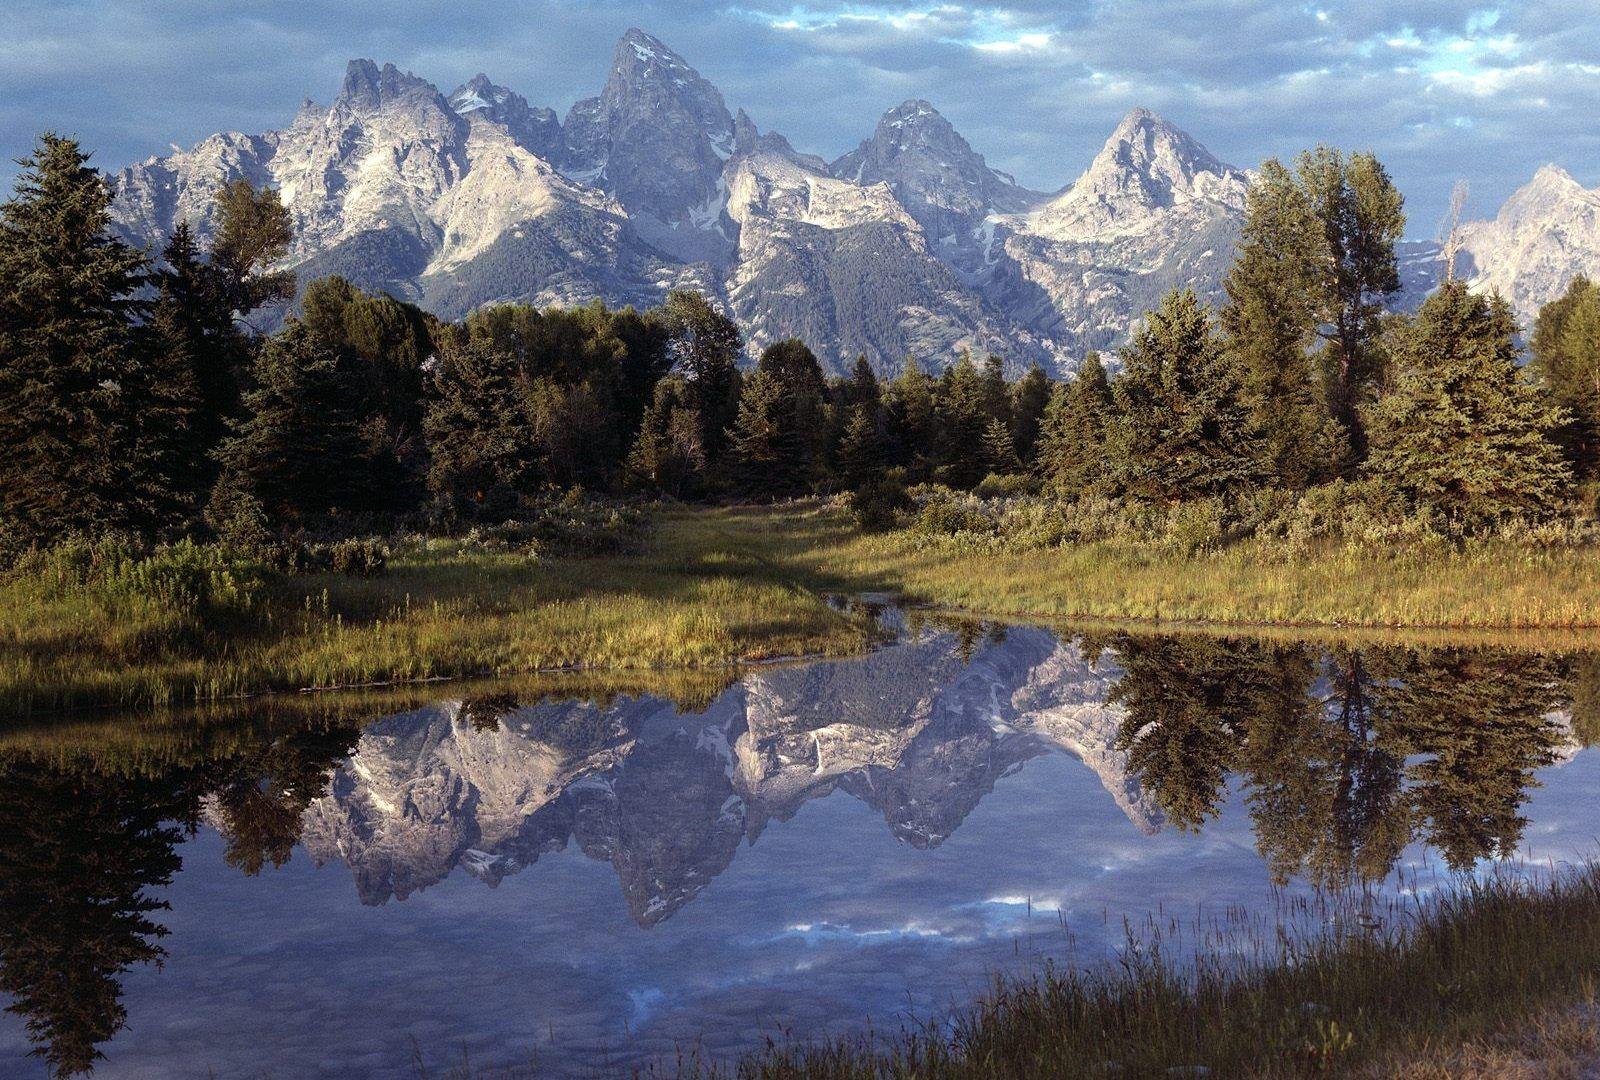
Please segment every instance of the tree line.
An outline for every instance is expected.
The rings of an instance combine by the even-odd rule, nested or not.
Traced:
[[[1409,317],[1387,310],[1400,285],[1394,246],[1404,230],[1402,199],[1375,157],[1318,148],[1289,166],[1269,160],[1250,191],[1242,237],[1219,312],[1178,290],[1147,315],[1113,363],[1091,354],[1068,383],[1052,382],[1038,366],[1010,379],[1001,358],[963,355],[936,376],[911,357],[885,380],[861,357],[847,377],[829,378],[808,346],[794,338],[769,345],[747,372],[739,328],[698,293],[674,292],[650,311],[491,305],[454,324],[336,277],[298,284],[278,269],[294,238],[277,193],[236,181],[220,191],[207,244],[182,225],[153,259],[113,236],[108,185],[75,141],[45,134],[25,160],[14,198],[0,206],[0,446],[0,533],[10,551],[113,530],[153,538],[209,534],[264,551],[290,533],[347,534],[408,524],[427,529],[513,518],[554,489],[641,493],[687,499],[765,499],[851,490],[864,521],[886,520],[908,484],[1047,492],[1066,500],[1092,495],[1163,504],[1344,483],[1460,534],[1564,514],[1600,471],[1600,291],[1582,278],[1542,313],[1531,333],[1532,364],[1521,366],[1516,323],[1506,303],[1449,280]],[[252,330],[254,313],[280,310],[298,295],[298,311],[271,335]]]

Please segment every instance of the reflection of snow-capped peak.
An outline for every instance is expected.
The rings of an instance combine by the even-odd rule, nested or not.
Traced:
[[[754,839],[771,820],[785,820],[810,800],[842,789],[879,810],[898,839],[920,848],[941,844],[996,783],[1031,758],[1060,748],[1088,763],[1136,827],[1150,832],[1160,819],[1141,802],[1112,743],[1120,714],[1102,705],[1111,670],[1091,668],[1075,646],[1040,630],[1016,630],[984,645],[965,663],[957,636],[935,632],[859,659],[760,672],[727,690],[702,715],[686,716],[657,699],[620,699],[605,707],[575,701],[513,709],[489,727],[454,703],[392,717],[366,728],[354,754],[306,814],[304,844],[318,863],[338,858],[350,865],[364,903],[380,903],[440,880],[458,866],[491,885],[575,840],[585,853],[614,863],[631,911],[644,926],[668,918],[731,862],[742,838]]]

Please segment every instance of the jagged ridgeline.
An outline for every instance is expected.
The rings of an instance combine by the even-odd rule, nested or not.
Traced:
[[[673,287],[701,290],[736,316],[754,351],[778,339],[801,336],[837,371],[863,352],[883,371],[913,352],[941,365],[963,348],[999,351],[1021,366],[1036,360],[1058,369],[1088,348],[1110,345],[1171,286],[1190,283],[1215,296],[1238,229],[1248,177],[1144,109],[1128,114],[1080,180],[1054,194],[1028,191],[991,167],[928,101],[909,101],[886,112],[872,136],[832,165],[730,111],[719,91],[665,44],[632,30],[619,43],[602,93],[574,105],[564,121],[481,74],[447,96],[422,78],[365,60],[353,61],[331,106],[306,103],[285,129],[260,135],[218,134],[187,150],[126,168],[116,176],[116,225],[132,242],[158,249],[180,221],[208,233],[214,192],[233,178],[278,188],[294,220],[291,260],[303,282],[334,273],[454,319],[488,302],[655,304]]]

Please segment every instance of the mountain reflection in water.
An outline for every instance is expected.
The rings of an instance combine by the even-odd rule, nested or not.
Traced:
[[[909,849],[938,849],[1003,781],[1033,759],[1063,752],[1089,767],[1133,839],[1171,830],[1203,831],[1230,803],[1242,806],[1271,881],[1337,889],[1382,880],[1417,841],[1458,871],[1517,852],[1529,823],[1524,811],[1537,771],[1568,761],[1600,732],[1600,660],[1591,654],[1557,655],[1484,647],[1337,647],[1253,639],[1119,634],[1067,640],[1043,628],[914,624],[893,644],[863,658],[762,670],[745,676],[696,710],[651,695],[520,701],[506,695],[447,701],[380,719],[358,716],[273,731],[242,725],[200,753],[97,752],[93,739],[63,750],[46,737],[0,737],[0,987],[16,1020],[0,1025],[0,1065],[30,1047],[62,1075],[89,1070],[129,1020],[122,981],[160,962],[186,929],[174,882],[197,835],[214,828],[226,864],[251,877],[287,864],[298,845],[315,866],[345,865],[363,906],[404,900],[459,873],[494,886],[569,847],[611,868],[633,923],[655,934],[771,827],[837,791],[865,805]],[[649,1023],[651,992],[634,1000],[630,1029]],[[900,882],[886,870],[880,904],[892,911]],[[405,1047],[369,1071],[404,1070]]]

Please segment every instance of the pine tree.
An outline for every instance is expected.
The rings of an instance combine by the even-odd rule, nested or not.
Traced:
[[[0,447],[0,526],[24,542],[48,542],[71,531],[96,533],[113,527],[153,532],[163,526],[178,501],[167,442],[173,416],[167,411],[142,324],[149,306],[139,295],[148,278],[145,258],[109,233],[110,190],[76,142],[46,133],[22,164],[14,199],[0,206]]]
[[[981,480],[988,471],[984,448],[984,435],[992,416],[990,409],[990,388],[974,364],[969,353],[964,353],[941,376],[936,400],[938,465],[937,478],[953,487],[970,488]]]
[[[304,326],[296,322],[267,340],[253,368],[254,387],[244,398],[245,419],[219,449],[221,473],[213,500],[213,509],[244,496],[255,499],[275,526],[284,526],[363,505],[361,496],[368,491],[368,461],[352,404],[352,391],[334,353],[318,346]]]
[[[845,386],[844,400],[848,405],[864,407],[875,414],[882,402],[882,389],[876,374],[864,353],[857,357],[849,381]]]
[[[671,336],[671,348],[677,364],[684,374],[701,424],[701,443],[708,462],[715,465],[728,445],[728,433],[737,418],[740,380],[737,364],[744,347],[741,336],[732,320],[718,312],[698,293],[679,290],[670,293],[662,311]]]
[[[1113,413],[1113,397],[1103,364],[1097,353],[1089,353],[1071,382],[1053,393],[1043,422],[1037,468],[1051,490],[1067,498],[1074,498],[1109,486],[1107,463],[1107,436]]]
[[[217,270],[229,303],[241,318],[262,307],[285,302],[294,296],[296,281],[293,271],[273,271],[268,268],[288,255],[293,238],[291,218],[275,189],[256,189],[246,179],[236,179],[219,190],[214,199],[215,225],[211,248],[211,263]]]
[[[984,461],[990,473],[998,475],[1013,475],[1021,471],[1021,463],[1016,452],[1009,427],[1001,419],[990,419],[985,429],[982,445]]]
[[[838,453],[838,463],[840,478],[848,489],[855,490],[882,471],[886,464],[883,441],[876,416],[864,405],[855,405],[850,410]]]
[[[1321,147],[1300,156],[1297,177],[1322,228],[1323,244],[1319,261],[1323,285],[1318,295],[1317,316],[1326,345],[1321,354],[1331,416],[1344,428],[1347,448],[1342,456],[1344,470],[1351,473],[1367,454],[1361,409],[1371,400],[1382,377],[1383,355],[1379,342],[1387,299],[1401,288],[1394,248],[1404,231],[1403,199],[1380,162],[1370,153],[1355,153],[1346,158],[1337,150]]]
[[[536,449],[531,438],[520,385],[520,366],[514,357],[482,339],[447,351],[436,374],[424,426],[431,453],[427,484],[434,493],[451,498],[460,509],[489,514],[508,512],[519,494],[528,493],[536,486]]]
[[[991,353],[985,360],[982,371],[984,411],[989,419],[997,419],[1009,426],[1011,421],[1011,410],[1010,387],[1005,378],[1003,359],[997,355]]]
[[[1139,499],[1168,503],[1196,497],[1236,493],[1266,478],[1260,459],[1260,439],[1252,426],[1238,369],[1231,364],[1207,314],[1191,290],[1171,292],[1122,354],[1124,371],[1113,384],[1115,417],[1108,441],[1121,489]]]
[[[650,408],[646,411],[628,460],[627,475],[631,485],[682,498],[702,486],[706,462],[699,436],[703,426],[694,408],[692,397],[684,379],[670,374],[658,381]]]
[[[731,435],[730,450],[737,482],[745,492],[773,495],[795,494],[799,455],[790,420],[791,402],[780,377],[771,370],[758,370],[743,382],[737,420]]]
[[[1010,416],[1012,436],[1017,455],[1024,467],[1030,467],[1036,462],[1043,418],[1051,397],[1051,382],[1041,367],[1036,364],[1011,388]]]
[[[892,462],[906,468],[909,476],[918,480],[926,478],[931,473],[936,452],[934,444],[937,427],[935,392],[936,385],[914,356],[907,355],[901,372],[888,388],[886,396],[886,424]]]
[[[1571,474],[1552,438],[1563,415],[1544,401],[1537,388],[1526,382],[1518,368],[1514,317],[1503,299],[1471,293],[1461,281],[1449,282],[1427,300],[1401,340],[1397,360],[1401,369],[1396,388],[1372,412],[1372,454],[1366,470],[1382,487],[1412,508],[1429,510],[1461,532],[1481,531],[1511,518],[1544,519],[1556,513],[1569,493]]]
[[[1247,195],[1247,215],[1235,262],[1224,284],[1230,301],[1220,313],[1231,356],[1241,369],[1254,424],[1263,434],[1267,464],[1280,482],[1294,489],[1310,485],[1328,471],[1333,447],[1308,350],[1316,336],[1326,239],[1308,193],[1276,159],[1268,159]]]
[[[1531,368],[1556,403],[1571,416],[1558,435],[1577,476],[1588,479],[1600,476],[1600,288],[1581,274],[1571,282],[1563,296],[1543,306],[1534,324],[1530,340]]]

